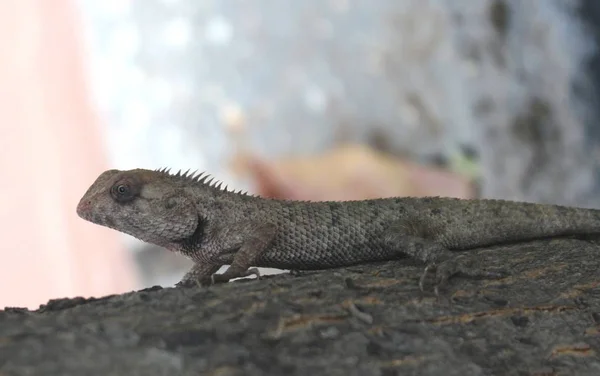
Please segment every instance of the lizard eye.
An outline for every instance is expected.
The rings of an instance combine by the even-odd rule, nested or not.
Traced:
[[[132,199],[133,197],[132,190],[130,186],[128,184],[120,183],[121,184],[116,184],[112,187],[111,192],[112,195],[116,200],[121,201],[128,201]]]

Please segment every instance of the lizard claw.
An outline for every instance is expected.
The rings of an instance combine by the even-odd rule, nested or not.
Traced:
[[[434,273],[435,272],[436,266],[435,264],[430,264],[426,266],[419,280],[419,288],[421,292],[424,292],[425,290],[425,281],[428,275],[431,271],[432,268]]]
[[[212,274],[210,278],[210,284],[213,285],[220,283],[228,282],[228,279],[223,278],[222,275],[223,274],[218,274],[214,273],[216,274]]]
[[[222,274],[215,274],[217,273],[211,275],[211,284],[222,283],[228,282],[230,280],[235,278],[239,278],[246,277],[251,275],[255,275],[257,280],[261,279],[261,274],[257,268],[250,268],[242,272],[234,272],[236,271],[229,272],[229,269]]]
[[[175,286],[177,288],[183,288],[202,287],[207,286],[207,282],[205,278],[204,280],[197,278],[193,278],[195,279],[190,279],[182,280],[176,283]]]

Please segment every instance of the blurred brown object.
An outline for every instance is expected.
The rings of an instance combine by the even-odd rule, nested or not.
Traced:
[[[89,224],[77,217],[75,210],[78,200],[101,171],[108,167],[98,120],[92,107],[85,74],[81,37],[83,33],[74,4],[70,1],[2,0],[0,4],[0,142],[2,181],[0,188],[0,231],[2,238],[0,249],[0,306],[22,306],[34,308],[52,298],[81,296],[88,297],[128,291],[137,285],[132,262],[115,232]]]
[[[235,171],[250,175],[257,194],[267,197],[287,199],[322,201],[323,200],[349,200],[401,196],[441,196],[463,198],[474,198],[474,189],[468,178],[443,170],[424,166],[391,157],[360,145],[344,145],[324,154],[310,157],[293,158],[277,161],[266,161],[248,154],[240,155],[235,159]]]

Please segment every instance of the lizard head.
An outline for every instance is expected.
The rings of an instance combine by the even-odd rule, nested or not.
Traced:
[[[149,170],[138,169],[129,171],[111,170],[103,172],[89,188],[80,201],[76,210],[78,215],[87,221],[131,235],[146,242],[170,248],[173,244],[188,238],[194,234],[199,224],[198,216],[193,202],[181,187],[169,183],[168,177],[164,174]]]

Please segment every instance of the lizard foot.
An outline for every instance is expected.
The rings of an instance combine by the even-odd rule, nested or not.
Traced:
[[[195,279],[190,279],[182,280],[174,285],[176,286],[174,287],[181,288],[202,287],[210,286],[211,282],[211,278],[203,278],[201,279],[197,278]]]
[[[223,283],[227,282],[232,279],[246,277],[251,275],[255,275],[257,279],[260,279],[261,277],[259,270],[256,268],[250,268],[244,271],[236,270],[231,270],[231,267],[221,274],[215,274],[217,273],[211,275],[211,284]]]
[[[180,288],[188,288],[196,286],[196,283],[192,280],[181,280],[175,284],[175,287]]]
[[[174,285],[177,287],[181,287],[185,288],[196,287],[196,286],[200,287],[207,286],[211,284],[211,280],[210,275],[214,273],[219,269],[221,265],[215,264],[200,263],[196,263],[184,276],[179,282]]]
[[[419,287],[421,291],[425,291],[425,281],[430,273],[433,273],[435,281],[433,285],[435,295],[439,297],[439,290],[447,285],[450,278],[456,275],[476,279],[500,279],[505,277],[509,274],[506,270],[488,271],[474,265],[474,258],[463,255],[442,261],[437,264],[433,263],[428,265],[421,276],[419,282]]]

